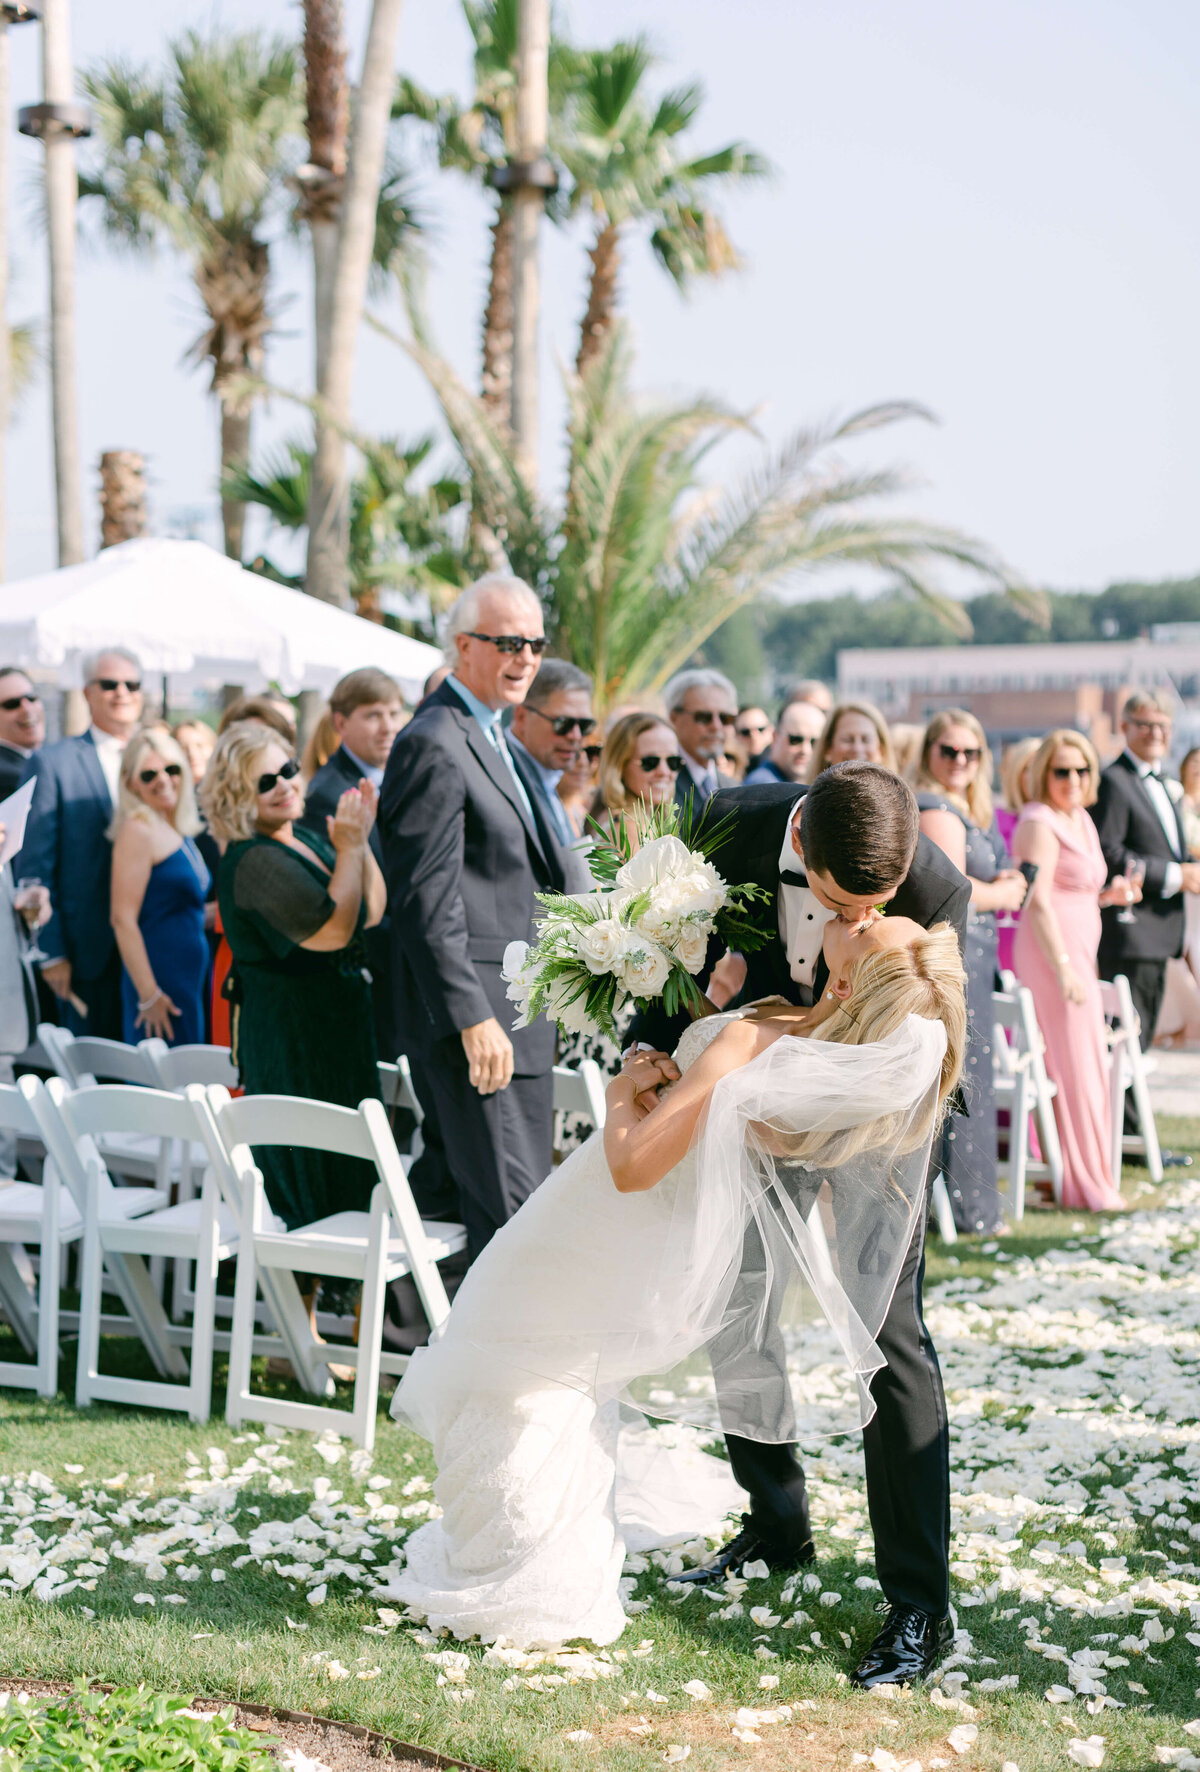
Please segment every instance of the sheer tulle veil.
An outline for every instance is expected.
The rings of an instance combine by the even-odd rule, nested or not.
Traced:
[[[822,1432],[855,1431],[874,1413],[869,1378],[884,1362],[876,1344],[925,1196],[926,1174],[948,1041],[942,1023],[910,1014],[885,1039],[854,1045],[785,1036],[716,1085],[687,1157],[653,1189],[621,1195],[613,1186],[598,1133],[556,1170],[494,1240],[457,1293],[447,1341],[417,1352],[397,1394],[395,1412],[432,1440],[468,1394],[518,1398],[549,1383],[588,1393],[601,1406],[620,1399],[654,1415],[712,1425],[711,1385],[703,1378],[691,1403],[678,1379],[654,1380],[708,1349],[723,1430],[761,1441],[789,1442],[804,1428],[804,1398],[793,1396],[779,1316],[790,1288],[801,1282],[815,1298],[854,1380],[821,1408]],[[694,1023],[679,1050],[681,1064],[694,1059],[729,1017]]]

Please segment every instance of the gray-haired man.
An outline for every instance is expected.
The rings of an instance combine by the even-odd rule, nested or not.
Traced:
[[[681,671],[664,686],[663,697],[684,758],[684,766],[676,779],[675,800],[681,808],[694,801],[697,813],[722,783],[716,760],[724,755],[727,735],[736,723],[738,700],[733,684],[722,673],[707,668]]]
[[[537,816],[544,822],[559,851],[567,891],[582,892],[591,889],[591,876],[557,789],[563,771],[574,762],[584,741],[594,732],[597,723],[592,711],[592,679],[578,667],[562,659],[545,659],[522,704],[513,709],[509,746]]]

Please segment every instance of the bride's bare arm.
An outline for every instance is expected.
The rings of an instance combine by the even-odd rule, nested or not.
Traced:
[[[646,1191],[655,1186],[685,1155],[711,1091],[720,1078],[749,1061],[779,1036],[780,1030],[768,1023],[743,1020],[728,1024],[650,1114],[642,1116],[635,1105],[637,1092],[646,1085],[638,1078],[636,1057],[608,1086],[604,1148],[615,1187],[621,1192]]]

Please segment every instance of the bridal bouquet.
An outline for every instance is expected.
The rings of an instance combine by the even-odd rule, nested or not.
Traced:
[[[503,959],[508,996],[521,1010],[516,1026],[526,1026],[541,1012],[568,1031],[615,1033],[614,1016],[631,1000],[641,1005],[661,998],[666,1012],[704,1013],[705,1002],[694,978],[703,968],[711,936],[744,953],[762,944],[768,934],[753,921],[754,901],[770,897],[758,885],[729,885],[708,858],[728,835],[719,823],[693,844],[680,835],[676,808],[659,808],[643,822],[641,847],[634,851],[626,836],[604,837],[588,857],[597,889],[581,895],[540,895],[537,944],[510,942]]]

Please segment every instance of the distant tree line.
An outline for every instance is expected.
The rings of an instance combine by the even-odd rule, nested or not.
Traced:
[[[736,613],[713,634],[697,657],[729,673],[745,696],[773,696],[791,679],[812,676],[835,681],[839,651],[859,647],[901,647],[1095,641],[1137,637],[1155,624],[1184,621],[1200,622],[1200,577],[1154,583],[1120,582],[1097,592],[1046,592],[1050,616],[1049,630],[1027,620],[1004,593],[985,592],[967,602],[974,632],[966,643],[949,631],[934,611],[900,590],[869,597],[853,592],[791,603],[770,600]]]

